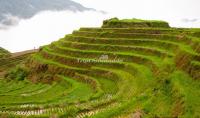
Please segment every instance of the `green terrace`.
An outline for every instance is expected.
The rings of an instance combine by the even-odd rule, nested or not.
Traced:
[[[5,56],[0,56],[0,117],[33,118],[38,117],[47,118],[51,117],[68,118],[130,118],[138,116],[147,118],[156,117],[160,118],[167,117],[171,117],[196,118],[200,117],[200,85],[199,81],[200,77],[200,29],[180,28],[171,28],[167,22],[163,21],[150,20],[130,19],[119,20],[115,18],[104,21],[102,27],[98,28],[90,28],[84,27],[48,45],[40,47],[39,51],[15,56],[5,50],[0,48],[0,54]]]

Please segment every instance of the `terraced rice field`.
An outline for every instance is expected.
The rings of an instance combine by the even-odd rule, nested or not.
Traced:
[[[54,118],[59,117],[68,118],[66,117],[79,118],[89,117],[96,118],[109,118],[113,117],[120,118],[127,118],[156,117],[160,118],[169,117],[175,117],[196,118],[200,117],[200,85],[199,81],[200,77],[200,29],[181,29],[168,27],[165,23],[159,27],[141,25],[134,25],[134,27],[119,27],[124,24],[124,20],[119,26],[115,27],[110,25],[105,22],[102,28],[83,28],[70,34],[59,40],[48,45],[41,47],[38,53],[31,55],[24,63],[20,65],[21,71],[10,72],[18,77],[23,77],[19,74],[25,70],[26,74],[25,78],[19,81],[15,79],[11,80],[3,79],[0,80],[0,113],[2,117],[50,117]]]

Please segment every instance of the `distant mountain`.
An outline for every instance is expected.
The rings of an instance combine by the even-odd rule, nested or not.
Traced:
[[[87,8],[78,3],[74,2],[70,0],[0,0],[0,28],[2,24],[3,25],[11,25],[16,24],[19,19],[22,18],[24,19],[29,18],[33,16],[39,12],[48,10],[55,11],[67,10],[76,12],[77,11],[93,10],[94,9]]]

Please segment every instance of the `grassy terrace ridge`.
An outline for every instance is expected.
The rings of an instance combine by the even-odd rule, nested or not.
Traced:
[[[196,118],[200,117],[200,85],[199,81],[200,77],[200,29],[180,28],[171,28],[167,22],[154,20],[126,19],[121,19],[113,18],[104,21],[102,27],[98,28],[82,28],[48,45],[40,47],[39,51],[33,53],[11,54],[5,50],[0,48],[0,54],[10,54],[11,56],[0,57],[0,117],[33,118],[38,117],[47,118],[51,117],[68,118],[133,118],[131,117],[148,118],[156,117],[160,118],[167,117]]]
[[[147,28],[139,27],[141,28],[136,27],[132,28],[93,28],[87,27],[83,27],[79,29],[79,31],[83,31],[98,32],[105,32],[122,33],[138,33],[155,34],[168,34],[166,33],[175,34],[180,34],[184,35],[186,34],[191,36],[195,36],[199,35],[200,31],[200,28]]]
[[[152,52],[152,55],[159,55],[174,56],[172,52],[169,52],[169,51],[154,47],[148,46],[141,46],[125,45],[116,45],[108,44],[94,43],[96,44],[92,43],[86,43],[73,41],[67,40],[62,40],[58,43],[60,43],[60,45],[67,46],[73,46],[79,49],[87,49],[85,48],[89,49],[104,50],[108,50],[112,51],[116,50],[123,51],[130,51],[130,50],[142,53],[143,50],[144,54],[146,51],[146,53],[150,53],[151,54]]]
[[[106,20],[103,22],[103,26],[101,27],[106,28],[117,28],[132,27],[162,27],[169,28],[169,24],[168,23],[164,21],[153,20],[149,20],[133,19],[124,19],[120,20],[117,18],[111,18],[113,19]]]
[[[177,43],[181,44],[184,43],[190,46],[191,44],[191,47],[185,46],[180,45],[182,49],[188,48],[192,48],[195,50],[191,50],[187,51],[190,53],[190,52],[194,54],[199,55],[196,52],[196,48],[198,49],[200,41],[200,40],[196,38],[184,37],[176,35],[164,34],[148,34],[142,33],[144,34],[138,33],[115,33],[105,32],[101,33],[97,32],[92,32],[78,31],[74,31],[73,34],[74,36],[85,37],[97,37],[92,39],[100,38],[104,38],[104,39],[108,37],[112,39],[114,38],[114,39],[118,38],[123,39],[130,39],[128,40],[137,39],[157,39],[161,40],[168,41],[172,43]]]

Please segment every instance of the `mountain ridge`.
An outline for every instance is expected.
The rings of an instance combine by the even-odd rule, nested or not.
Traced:
[[[69,0],[0,0],[0,24],[4,25],[13,25],[17,24],[18,20],[21,19],[25,19],[33,17],[33,16],[42,11],[46,11],[48,10],[53,11],[57,11],[68,10],[74,12],[80,12],[88,10],[93,10],[95,9],[87,8],[76,2]],[[1,28],[1,25],[0,26]]]

